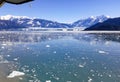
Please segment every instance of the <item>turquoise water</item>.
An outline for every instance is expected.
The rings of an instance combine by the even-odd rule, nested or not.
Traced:
[[[24,79],[20,81],[23,82],[119,82],[120,80],[120,34],[91,34],[71,33],[39,33],[35,34],[33,33],[29,34],[11,33],[2,33],[0,37],[0,43],[1,41],[0,48],[0,54],[7,60],[11,62],[14,62],[17,67],[17,70],[25,73]]]

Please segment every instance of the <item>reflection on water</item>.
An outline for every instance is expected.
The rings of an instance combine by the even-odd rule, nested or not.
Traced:
[[[119,82],[120,80],[120,49],[120,34],[104,34],[96,34],[98,33],[90,34],[70,33],[28,33],[22,34],[24,33],[1,33],[0,36],[0,43],[1,41],[0,48],[0,57],[9,62],[13,62],[17,69],[15,70],[20,71],[25,73],[25,77],[20,77],[20,81],[25,82]],[[14,70],[9,70],[12,71]]]

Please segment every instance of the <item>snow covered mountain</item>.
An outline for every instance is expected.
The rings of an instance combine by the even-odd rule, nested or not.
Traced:
[[[102,15],[100,16],[92,16],[88,18],[79,20],[73,23],[72,26],[73,27],[86,27],[84,28],[89,27],[93,25],[104,21],[110,18],[109,16]]]
[[[97,23],[102,22],[110,18],[111,17],[103,15],[94,17],[92,16],[88,18],[79,20],[71,24],[60,23],[58,22],[47,20],[36,18],[32,18],[25,16],[17,16],[7,15],[5,16],[1,16],[0,19],[0,29],[8,29],[23,28],[33,27],[48,28],[69,28],[80,27],[84,27],[86,28],[91,26]]]
[[[88,30],[93,30],[97,31],[95,30],[102,31],[106,31],[104,30],[109,31],[120,31],[120,17],[116,17],[118,18],[112,18],[105,21],[101,23],[98,23],[92,26],[85,29],[86,30],[90,31]]]
[[[71,28],[71,25],[69,24],[60,23],[48,20],[41,19],[37,18],[30,18],[26,16],[19,16],[5,15],[7,16],[2,16],[0,17],[0,21],[3,21],[1,22],[0,23],[0,28],[3,28],[4,25],[7,29],[7,25],[8,26],[10,27],[12,24],[12,23],[16,25],[17,24],[18,24],[18,27],[20,24],[21,28],[23,28],[27,27],[25,28],[30,27],[37,27],[52,28]],[[16,28],[16,26],[15,27],[13,26],[10,28],[14,28],[12,27]],[[10,23],[7,23],[8,22]]]

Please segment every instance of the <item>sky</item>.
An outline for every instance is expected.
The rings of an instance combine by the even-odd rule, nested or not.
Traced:
[[[112,17],[120,17],[120,0],[35,0],[35,1],[20,5],[16,5],[5,3],[0,9],[0,16],[9,15],[21,16],[36,17],[43,19],[45,19],[59,22],[64,23],[71,23],[76,21],[80,19],[86,18],[91,16],[108,15]]]

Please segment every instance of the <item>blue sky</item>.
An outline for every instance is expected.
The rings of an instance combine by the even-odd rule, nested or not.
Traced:
[[[37,17],[44,19],[45,19],[61,22],[66,22],[68,23],[73,22],[82,18],[85,18],[91,16],[108,15],[112,17],[119,17],[120,15],[120,0],[35,0],[35,1],[25,4],[17,6],[16,5],[8,4],[4,4],[4,6],[0,8],[0,16],[7,15],[9,14],[10,15],[22,16]],[[31,8],[30,6],[31,4]]]

